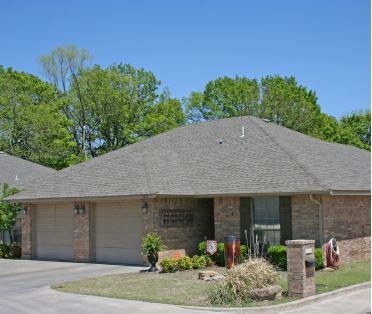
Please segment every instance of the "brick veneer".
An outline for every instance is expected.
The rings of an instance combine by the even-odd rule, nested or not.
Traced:
[[[316,246],[320,246],[319,237],[320,239],[319,226],[319,206],[310,200],[309,195],[296,195],[291,197],[292,221],[292,239],[309,239],[316,240]]]
[[[24,204],[24,209],[22,213],[21,220],[22,243],[22,259],[30,259],[33,257],[32,250],[32,220],[34,208],[34,206],[29,204]]]
[[[323,242],[327,241],[330,237],[334,237],[338,240],[341,256],[341,260],[345,262],[353,260],[370,259],[371,247],[371,239],[370,235],[371,229],[371,203],[370,196],[352,195],[341,196],[339,195],[318,195],[314,197],[322,203],[323,211]],[[310,200],[309,195],[297,195],[292,197],[292,239],[316,239],[316,246],[320,246],[319,210],[319,206]]]
[[[240,197],[219,197],[214,199],[214,213],[215,235],[215,239],[220,242],[222,242],[226,236],[234,235],[240,238],[240,209],[239,211],[240,203]]]
[[[214,238],[213,214],[213,199],[179,198],[155,198],[146,200],[147,204],[147,210],[144,210],[143,217],[144,224],[143,234],[150,232],[158,232],[169,250],[185,249],[186,254],[194,254],[198,251],[197,247],[198,243],[204,240],[204,238],[210,239]],[[165,209],[167,210],[178,209],[194,209],[195,222],[193,226],[171,227],[161,227],[161,210]]]
[[[74,213],[74,236],[73,245],[74,261],[79,262],[89,262],[94,260],[93,251],[91,240],[92,235],[91,228],[93,225],[91,222],[93,214],[93,206],[88,202],[85,203],[85,213]]]
[[[334,196],[326,195],[322,197],[323,209],[323,229],[325,241],[334,236],[338,241],[341,257],[341,261],[347,262],[347,261],[363,259],[370,259],[371,249],[371,201],[370,196]]]
[[[287,246],[287,265],[288,287],[288,295],[291,297],[307,297],[315,294],[315,267],[311,267],[309,268],[305,267],[305,260],[308,258],[314,260],[314,240],[290,240],[285,242]]]

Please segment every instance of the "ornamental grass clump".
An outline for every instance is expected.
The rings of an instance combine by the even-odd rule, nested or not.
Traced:
[[[262,258],[257,258],[253,259],[250,259],[243,263],[228,270],[223,280],[215,283],[210,288],[208,292],[208,299],[211,304],[218,305],[226,305],[246,303],[252,300],[253,291],[259,289],[274,285],[278,283],[279,275],[274,266],[272,265]]]

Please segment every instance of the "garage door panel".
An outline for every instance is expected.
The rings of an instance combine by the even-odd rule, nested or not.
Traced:
[[[142,255],[138,253],[138,249],[127,249],[113,248],[115,249],[109,248],[97,248],[96,253],[98,257],[104,257],[106,258],[102,259],[99,258],[95,260],[98,262],[107,262],[116,263],[137,264],[143,264],[144,259]]]
[[[138,248],[141,244],[141,240],[139,239],[138,238],[136,234],[130,233],[118,234],[110,233],[106,233],[104,234],[100,234],[100,235],[96,240],[96,245],[98,248],[107,247],[111,247],[132,248]]]
[[[122,203],[102,203],[96,205],[96,261],[110,263],[137,264],[143,264],[143,258],[141,254],[142,215],[141,204],[140,200]]]
[[[139,229],[142,227],[142,218],[140,217],[126,217],[126,220],[121,217],[117,219],[113,219],[101,218],[99,224],[97,224],[96,229],[98,233],[117,233],[128,232],[128,230]]]
[[[57,205],[51,204],[45,205],[38,205],[36,209],[35,222],[36,257],[42,259],[71,260],[73,259],[73,208],[72,204],[59,204]]]
[[[37,241],[37,247],[46,246],[51,247],[49,246],[54,246],[55,241],[55,236],[54,232],[45,232],[39,231],[36,233]]]
[[[37,230],[41,232],[53,232],[55,229],[55,219],[53,218],[39,218],[38,216],[37,221]]]
[[[72,218],[68,219],[64,218],[57,218],[55,222],[55,230],[58,232],[62,232],[71,234],[72,232],[73,234],[73,229]]]

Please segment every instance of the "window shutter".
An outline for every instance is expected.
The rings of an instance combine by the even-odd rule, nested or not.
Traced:
[[[250,203],[250,198],[248,197],[243,197],[245,198],[240,198],[240,240],[241,244],[243,244],[247,245],[245,235],[245,230],[247,230],[248,241],[249,241],[250,231],[251,222]]]
[[[285,241],[287,240],[291,240],[292,238],[292,219],[291,212],[291,197],[289,196],[281,196],[279,200],[280,223],[281,241],[281,245],[285,245]]]

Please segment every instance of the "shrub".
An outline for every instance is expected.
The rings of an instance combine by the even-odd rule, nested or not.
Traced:
[[[250,259],[243,263],[227,271],[223,280],[212,285],[208,291],[208,299],[211,304],[220,305],[240,304],[251,300],[252,294],[254,290],[277,284],[279,276],[273,265],[272,265],[262,258],[257,258],[255,259]]]
[[[199,243],[198,246],[199,255],[206,255],[207,253],[207,245],[206,241],[203,241]]]
[[[216,264],[220,266],[225,266],[224,255],[224,243],[218,243],[217,246],[217,252],[213,256],[215,259]]]
[[[193,260],[189,256],[185,256],[183,257],[177,261],[178,265],[177,264],[179,272],[180,271],[193,269]]]
[[[283,245],[274,245],[269,247],[267,251],[269,258],[270,262],[275,266],[283,270],[287,270],[287,257],[286,253],[287,251],[287,247]]]
[[[192,257],[192,261],[193,269],[199,269],[203,268],[207,266],[207,257],[206,255],[198,256],[196,255]]]
[[[324,265],[323,252],[321,248],[316,248],[314,252],[315,260],[316,263],[315,268],[317,270],[323,269],[324,267]]]
[[[166,249],[166,247],[157,233],[149,233],[144,236],[143,240],[142,249],[142,253],[144,256],[148,256],[152,255],[153,256],[157,256],[160,251]]]
[[[20,258],[21,256],[21,248],[18,244],[14,243],[12,244],[0,244],[0,258]]]
[[[248,247],[245,245],[240,245],[240,263],[243,263],[247,260],[248,256]]]
[[[176,259],[172,258],[165,258],[160,262],[161,270],[164,273],[172,273],[178,270],[178,262]]]

